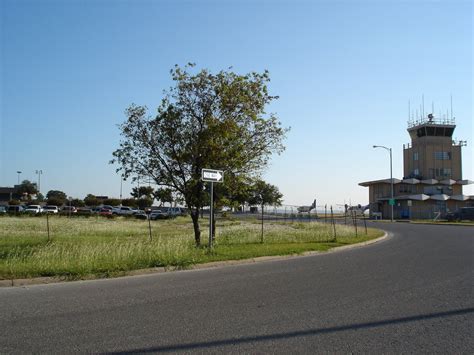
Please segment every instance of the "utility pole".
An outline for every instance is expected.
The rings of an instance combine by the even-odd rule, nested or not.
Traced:
[[[38,193],[41,193],[40,184],[41,175],[43,174],[42,170],[36,170],[36,172],[35,172],[38,176]]]
[[[382,148],[388,151],[390,156],[390,173],[391,193],[391,198],[389,202],[389,203],[391,207],[391,222],[395,221],[394,220],[394,207],[393,207],[395,202],[394,199],[394,186],[393,182],[392,165],[392,148],[390,148],[383,146],[374,145],[373,148]]]

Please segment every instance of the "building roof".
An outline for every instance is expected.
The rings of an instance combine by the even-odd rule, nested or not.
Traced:
[[[422,180],[415,179],[411,178],[402,180],[394,178],[392,183],[397,184],[402,183],[416,185],[416,184],[429,185],[434,185],[438,184],[445,185],[467,185],[474,184],[474,181],[470,180],[458,180],[456,181],[451,179],[443,180],[430,179]],[[359,183],[360,186],[368,187],[369,186],[379,184],[391,184],[391,179],[382,179],[378,180],[363,182]]]
[[[430,200],[443,201],[452,200],[461,201],[474,200],[474,196],[462,195],[455,195],[451,196],[444,194],[427,195],[425,194],[416,194],[412,195],[393,196],[395,200],[412,200],[423,201]],[[376,201],[388,201],[392,198],[388,197],[381,198],[377,198]]]
[[[17,188],[11,187],[0,187],[0,193],[4,194],[5,193],[15,193],[17,192]]]

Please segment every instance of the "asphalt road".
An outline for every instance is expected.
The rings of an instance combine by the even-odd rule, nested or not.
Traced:
[[[98,352],[119,353],[142,352],[253,353],[368,353],[474,353],[474,302],[473,265],[474,227],[461,227],[397,224],[378,224],[392,234],[389,238],[373,245],[329,254],[204,270],[178,272],[117,279],[0,289],[0,353],[43,353]]]

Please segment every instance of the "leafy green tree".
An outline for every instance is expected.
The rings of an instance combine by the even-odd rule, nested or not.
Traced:
[[[97,199],[95,195],[89,194],[84,198],[84,202],[87,206],[91,207],[95,207],[100,205],[101,203],[101,201]]]
[[[67,199],[67,195],[62,191],[56,190],[51,190],[46,194],[47,204],[60,206],[66,203]]]
[[[153,198],[143,197],[139,199],[138,198],[137,203],[139,208],[143,210],[148,207],[152,206],[153,202]]]
[[[67,200],[63,200],[55,197],[51,197],[53,198],[48,198],[47,203],[48,205],[61,206],[65,204],[66,204]]]
[[[185,68],[175,67],[170,73],[175,84],[166,92],[155,117],[148,116],[147,107],[132,105],[126,110],[127,119],[120,127],[122,137],[119,149],[114,151],[111,163],[117,163],[121,172],[125,178],[132,176],[149,176],[160,186],[167,187],[182,195],[186,204],[190,210],[194,228],[195,243],[199,247],[201,240],[201,232],[199,224],[199,210],[206,204],[201,173],[202,168],[212,168],[224,170],[228,174],[238,175],[247,177],[259,175],[266,166],[272,154],[284,151],[282,142],[287,129],[283,128],[274,114],[267,114],[264,109],[277,97],[269,95],[267,85],[270,80],[268,72],[240,75],[230,71],[221,71],[215,74],[203,69],[195,74],[190,73],[194,64],[188,64]]]
[[[85,207],[85,202],[83,200],[75,198],[70,201],[70,204],[75,207]]]
[[[104,205],[117,206],[121,204],[121,200],[120,199],[116,199],[110,198],[109,199],[105,199],[103,202]]]
[[[157,189],[153,194],[155,200],[160,201],[160,206],[164,206],[162,205],[167,202],[171,204],[173,201],[173,192],[171,188],[159,188],[161,189]]]
[[[216,202],[218,205],[225,206],[235,209],[243,205],[247,202],[250,197],[250,191],[251,191],[253,182],[244,177],[240,175],[233,175],[229,174],[226,178],[225,184],[217,185],[217,194],[218,199]]]
[[[14,200],[11,200],[7,203],[12,206],[20,205],[21,202],[18,200],[12,199]]]
[[[135,187],[132,189],[131,196],[138,199],[145,197],[146,198],[152,198],[154,191],[154,190],[152,187],[148,186],[140,186],[139,188]]]
[[[123,206],[134,207],[134,208],[138,207],[138,205],[137,200],[133,198],[128,198],[130,199],[122,199],[122,204]]]
[[[17,193],[23,196],[24,196],[25,199],[30,200],[31,200],[31,196],[36,194],[38,193],[37,184],[32,182],[28,180],[23,180],[21,184],[18,186]]]
[[[281,205],[283,195],[282,195],[277,187],[273,185],[269,184],[262,180],[257,180],[250,189],[248,203],[251,205],[259,205],[263,208],[266,205]]]

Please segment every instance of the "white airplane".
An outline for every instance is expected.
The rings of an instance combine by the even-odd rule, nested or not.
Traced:
[[[316,208],[316,199],[315,199],[312,204],[311,206],[301,206],[297,208],[297,211],[300,213],[309,212],[314,209]]]

